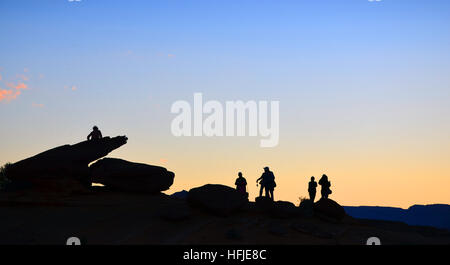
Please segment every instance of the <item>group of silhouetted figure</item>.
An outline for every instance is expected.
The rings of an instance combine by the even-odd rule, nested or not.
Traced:
[[[321,185],[321,198],[327,199],[328,197],[332,192],[330,188],[331,187],[331,183],[328,179],[328,175],[323,174],[318,184]],[[308,190],[310,198],[311,201],[314,202],[316,194],[317,184],[315,180],[314,176],[312,176],[308,186]]]
[[[265,197],[268,197],[272,200],[274,200],[274,190],[276,186],[275,177],[272,171],[270,171],[269,167],[265,167],[262,176],[256,180],[257,184],[260,186],[259,197],[262,197],[263,191],[265,191]],[[327,175],[323,174],[318,184],[315,179],[312,175],[311,180],[308,185],[308,190],[310,199],[313,203],[316,196],[317,186],[321,184],[321,198],[327,199],[332,192],[330,188],[332,183],[328,179]],[[237,192],[244,194],[248,197],[248,194],[246,190],[247,182],[240,171],[238,177],[235,182]]]
[[[265,192],[265,196],[270,198],[273,200],[273,196],[275,186],[276,188],[275,177],[273,173],[273,172],[269,170],[269,167],[265,167],[262,176],[256,180],[258,186],[259,183],[260,187],[259,196],[261,197],[264,190]],[[236,188],[237,191],[248,196],[248,194],[246,190],[247,182],[245,178],[243,177],[241,172],[238,172],[238,177],[235,182]]]
[[[260,178],[259,177],[256,181],[260,188],[259,193],[259,197],[262,197],[263,191],[265,191],[265,197],[268,197],[272,200],[274,200],[274,190],[276,186],[275,177],[272,171],[270,171],[269,167],[264,167],[264,171]],[[317,184],[321,185],[321,194],[322,198],[327,198],[332,192],[330,188],[331,184],[327,177],[324,173],[318,183],[316,182],[314,176],[312,176],[310,181],[308,187],[309,196],[311,201],[314,202],[316,195]],[[248,197],[248,194],[246,190],[247,182],[240,171],[238,177],[235,182],[237,192],[244,194]],[[94,126],[92,131],[87,137],[87,141],[102,139],[102,134],[98,127]]]

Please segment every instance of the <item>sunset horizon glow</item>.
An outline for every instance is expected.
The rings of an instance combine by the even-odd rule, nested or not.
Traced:
[[[21,160],[58,146],[84,141],[95,124],[105,136],[127,135],[127,144],[112,152],[108,156],[146,164],[162,166],[175,173],[174,185],[163,193],[170,194],[208,184],[221,184],[233,187],[239,171],[248,182],[249,199],[253,202],[259,191],[256,182],[266,165],[275,173],[275,199],[299,203],[299,198],[308,197],[308,183],[312,175],[318,180],[324,173],[330,178],[332,194],[330,198],[345,206],[385,206],[407,208],[415,204],[450,204],[450,2],[442,0],[380,1],[355,0],[289,1],[100,1],[2,0],[0,4],[0,34],[3,40],[0,52],[0,165]],[[276,146],[265,148],[260,147],[261,136],[174,136],[170,125],[177,115],[171,112],[171,106],[178,101],[193,102],[195,93],[202,93],[204,102],[216,101],[224,105],[228,101],[279,101],[279,138]]]

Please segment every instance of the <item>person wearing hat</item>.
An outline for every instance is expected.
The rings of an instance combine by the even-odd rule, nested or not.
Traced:
[[[100,130],[99,130],[97,126],[95,126],[94,125],[93,130],[87,137],[87,140],[95,140],[100,139],[102,138],[102,134]]]
[[[264,171],[262,175],[257,181],[260,185],[260,192],[259,194],[261,198],[263,189],[265,190],[265,196],[270,198],[270,199],[274,200],[274,194],[273,196],[274,189],[276,185],[274,178],[275,178],[273,172],[269,170],[269,167],[264,167]]]

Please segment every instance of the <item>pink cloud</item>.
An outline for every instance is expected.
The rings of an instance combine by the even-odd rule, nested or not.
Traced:
[[[0,87],[0,101],[6,100],[7,101],[15,99],[21,94],[21,91],[19,90],[13,91],[15,90],[9,89],[11,90],[1,89]]]
[[[23,74],[19,74],[17,75],[16,76],[16,77],[25,81],[28,81],[29,79],[29,77],[28,77]]]
[[[29,81],[29,77],[23,74],[17,74],[15,78],[19,79],[16,84],[15,82],[17,81],[11,82],[5,82],[6,86],[9,89],[1,89],[0,87],[0,101],[7,101],[15,99],[22,93],[22,90],[26,90],[30,88],[28,86],[24,81]],[[26,69],[25,67],[24,72],[28,72],[28,71],[27,67]],[[3,80],[2,76],[0,76],[0,80]]]
[[[12,83],[9,82],[5,84],[10,88],[12,89],[0,89],[0,101],[7,101],[15,99],[22,93],[21,90],[28,89],[28,87],[25,83],[21,82],[18,82],[17,86]]]
[[[7,86],[10,88],[12,88],[18,90],[24,89],[28,89],[28,87],[25,83],[21,82],[17,82],[19,83],[16,85],[12,84],[14,83],[9,82],[8,84],[7,82]]]
[[[15,88],[19,90],[22,89],[28,89],[28,87],[25,83],[19,82],[17,86]]]
[[[44,107],[44,104],[38,103],[40,104],[36,103],[32,103],[32,106],[35,107],[41,108]]]

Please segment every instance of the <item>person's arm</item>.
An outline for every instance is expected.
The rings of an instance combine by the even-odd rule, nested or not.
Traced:
[[[90,137],[92,137],[92,132],[87,136],[87,140],[90,140]]]
[[[99,135],[101,139],[102,137],[103,139],[101,131],[99,131]]]

